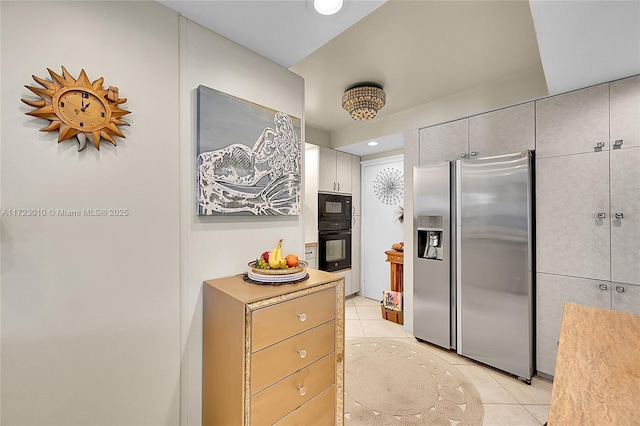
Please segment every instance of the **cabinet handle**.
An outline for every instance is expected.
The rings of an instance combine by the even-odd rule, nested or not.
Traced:
[[[606,142],[597,142],[595,146],[595,149],[600,149],[600,151],[603,147],[604,149],[605,143]]]
[[[333,190],[336,191],[336,182],[334,182],[333,186]]]
[[[624,218],[624,217],[623,213],[615,213],[614,215],[615,219],[620,220]]]
[[[605,291],[608,290],[608,285],[606,284],[599,284],[599,286],[598,286],[601,291]]]
[[[305,251],[305,255],[309,255],[312,254],[312,251],[307,251],[309,252]]]
[[[620,140],[615,140],[613,144],[614,147],[621,147],[623,145],[623,141],[622,139]]]
[[[618,293],[624,293],[625,291],[625,287],[623,286],[616,286],[616,288],[615,288]]]
[[[477,155],[477,152],[473,151],[469,154],[472,156],[472,157]]]
[[[297,388],[301,396],[304,396],[306,393],[306,388],[302,386],[298,386]]]
[[[462,158],[466,158],[467,154],[465,153],[463,153],[459,156]]]
[[[301,358],[305,358],[307,354],[306,351],[307,350],[302,349],[298,349],[297,351],[298,353]]]
[[[298,315],[297,313],[297,317],[303,322],[306,321],[307,317],[305,313],[300,313]]]
[[[597,217],[598,219],[602,219],[606,218],[606,214],[604,213],[597,213]]]
[[[355,225],[356,220],[354,215],[353,217],[352,215],[352,225]]]
[[[353,207],[352,205],[352,215],[355,215],[356,210],[354,205]]]
[[[340,182],[339,184],[338,182],[337,187],[338,193],[340,190]]]

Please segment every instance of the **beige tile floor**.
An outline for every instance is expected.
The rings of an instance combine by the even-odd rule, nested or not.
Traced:
[[[547,421],[552,385],[549,381],[536,377],[532,378],[532,384],[528,385],[510,376],[460,356],[454,352],[416,341],[410,333],[404,331],[401,326],[381,318],[379,301],[356,296],[345,299],[345,339],[363,337],[386,337],[413,343],[433,352],[453,365],[474,384],[483,402],[485,426],[494,426],[505,425],[509,426],[542,425]]]

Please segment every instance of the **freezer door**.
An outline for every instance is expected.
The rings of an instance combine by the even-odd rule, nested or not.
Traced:
[[[414,281],[413,289],[414,321],[414,336],[423,340],[449,349],[451,337],[451,318],[450,314],[451,296],[451,269],[452,265],[451,234],[451,179],[452,163],[447,162],[440,165],[414,168]]]
[[[462,160],[460,166],[460,188],[461,192],[460,221],[460,269],[459,284],[460,336],[458,352],[468,357],[526,379],[530,379],[532,375],[532,255],[531,226],[532,211],[531,188],[531,153],[525,153],[474,160]]]

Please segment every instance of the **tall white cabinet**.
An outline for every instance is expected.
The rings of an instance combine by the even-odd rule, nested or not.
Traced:
[[[640,193],[640,75],[600,85],[536,101],[536,198],[537,262],[537,370],[548,375],[554,374],[563,302],[572,302],[632,312],[640,312]]]
[[[361,262],[360,237],[361,233],[360,206],[360,157],[311,144],[305,144],[305,200],[303,213],[304,217],[306,243],[318,242],[317,212],[318,208],[318,192],[347,194],[352,196],[352,265],[351,269],[335,272],[344,277],[345,297],[360,292],[361,272]],[[307,245],[306,251],[312,252],[311,246]],[[307,260],[318,261],[315,257]]]

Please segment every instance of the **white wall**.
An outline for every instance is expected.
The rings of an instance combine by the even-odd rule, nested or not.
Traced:
[[[282,67],[188,20],[180,18],[180,104],[181,114],[180,177],[181,245],[182,339],[183,361],[182,367],[181,424],[201,424],[202,322],[202,280],[237,274],[247,270],[247,263],[260,255],[263,251],[272,249],[279,239],[284,238],[284,251],[303,255],[304,247],[302,217],[196,217],[195,161],[196,143],[196,88],[200,84],[303,119],[304,83],[302,78]]]
[[[127,208],[127,217],[0,217],[2,230],[2,330],[2,396],[2,424],[105,424],[176,424],[179,419],[180,308],[179,244],[178,15],[155,2],[1,2],[1,71],[1,180],[2,208],[80,209],[85,208]],[[74,140],[57,144],[57,134],[37,131],[49,122],[24,115],[33,109],[19,101],[23,97],[37,98],[23,86],[36,84],[30,75],[48,78],[47,67],[61,74],[61,64],[76,78],[83,67],[92,81],[104,76],[105,85],[119,86],[121,96],[129,99],[122,107],[133,112],[125,118],[132,124],[116,147],[104,142],[98,152],[92,145],[80,153]]]
[[[187,20],[157,2],[0,2],[1,6],[2,32],[2,120],[0,152],[2,208],[129,208],[128,217],[1,217],[1,280],[2,424],[201,424],[202,280],[244,272],[251,260],[283,238],[285,252],[304,253],[302,217],[197,217],[195,203],[196,87],[201,84],[304,119],[304,79],[250,51]],[[116,148],[104,143],[99,153],[91,146],[79,154],[75,142],[56,143],[56,134],[37,132],[49,122],[24,115],[30,108],[19,101],[31,94],[23,85],[35,85],[30,76],[48,77],[47,66],[60,74],[62,64],[76,77],[83,67],[92,80],[104,76],[105,84],[118,86],[132,113],[125,118],[132,123]]]

